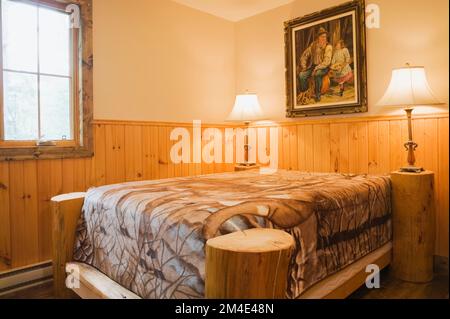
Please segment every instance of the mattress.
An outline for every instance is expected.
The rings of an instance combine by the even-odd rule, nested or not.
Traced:
[[[254,227],[267,227],[283,229],[293,236],[296,244],[290,263],[286,298],[297,298],[307,289],[319,281],[335,273],[387,243],[392,238],[390,179],[384,176],[326,174],[314,174],[282,170],[270,175],[261,174],[257,170],[251,171],[216,174],[193,177],[124,183],[93,188],[87,192],[77,231],[74,255],[74,260],[91,265],[115,281],[143,298],[159,299],[172,298],[204,298],[205,264],[204,245],[214,223],[225,221],[214,236]],[[235,215],[252,211],[267,218]]]

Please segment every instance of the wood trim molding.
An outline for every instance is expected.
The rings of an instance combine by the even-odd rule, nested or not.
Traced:
[[[175,127],[192,127],[192,122],[181,122],[147,121],[124,120],[93,119],[93,125],[117,125],[140,126],[154,126]],[[235,123],[212,123],[202,122],[202,127],[216,127],[220,128],[225,127],[235,127],[240,126]]]
[[[337,117],[329,117],[321,119],[315,118],[299,118],[291,120],[275,121],[262,121],[253,123],[250,125],[256,127],[279,126],[289,126],[305,124],[317,124],[340,123],[365,122],[377,121],[400,120],[406,119],[405,115],[380,115],[378,116],[355,116],[345,117],[341,116]],[[156,121],[119,120],[105,119],[94,119],[92,123],[95,125],[118,125],[141,126],[158,126],[175,127],[179,126],[184,127],[191,127],[193,122],[178,122]],[[449,112],[413,115],[413,119],[430,119],[449,118]],[[202,122],[202,127],[216,127],[220,128],[225,127],[245,127],[245,123],[214,123]]]
[[[383,121],[387,121],[406,120],[406,115],[381,115],[379,116],[359,116],[341,117],[343,116],[335,117],[329,117],[321,119],[313,118],[301,118],[290,121],[264,121],[253,123],[250,126],[257,127],[282,126],[293,126],[305,124],[325,124],[346,123],[369,122]],[[413,120],[420,119],[435,119],[448,118],[450,113],[441,113],[425,114],[413,115]]]

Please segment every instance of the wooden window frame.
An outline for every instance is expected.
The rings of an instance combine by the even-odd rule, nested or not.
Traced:
[[[75,4],[79,6],[80,10],[80,20],[81,24],[80,28],[73,28],[71,35],[73,44],[78,43],[78,46],[73,45],[72,56],[73,59],[72,66],[76,66],[71,71],[72,83],[71,94],[73,119],[72,124],[73,139],[65,141],[55,141],[56,146],[37,146],[35,141],[5,141],[2,136],[4,131],[3,112],[3,81],[2,52],[0,52],[0,65],[1,69],[0,80],[0,130],[0,161],[4,161],[36,159],[72,158],[89,157],[93,156],[93,130],[92,126],[93,116],[93,56],[92,33],[92,0],[21,0],[19,1],[35,3],[58,10],[64,10],[70,4]],[[0,43],[2,40],[1,27],[0,29]]]

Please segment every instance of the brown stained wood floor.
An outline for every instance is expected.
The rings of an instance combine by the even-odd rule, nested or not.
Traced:
[[[393,277],[389,268],[381,272],[381,289],[369,289],[362,287],[349,297],[352,299],[449,299],[449,273],[444,270],[436,273],[432,282],[424,284],[417,284],[404,282]],[[0,299],[53,299],[52,282],[15,292],[4,296],[0,296]]]
[[[395,278],[392,274],[389,267],[381,271],[380,278],[380,289],[369,289],[363,286],[355,292],[348,298],[353,299],[449,299],[449,275],[448,270],[443,269],[436,272],[432,281],[428,283],[419,284],[415,283],[405,282]]]
[[[44,283],[40,285],[13,292],[12,293],[0,296],[0,299],[54,299],[53,288],[53,282],[47,282],[49,283]]]

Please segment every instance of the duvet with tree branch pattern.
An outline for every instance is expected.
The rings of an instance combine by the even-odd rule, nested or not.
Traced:
[[[276,174],[264,175],[256,171],[216,174],[192,177],[133,182],[92,188],[87,192],[77,232],[74,260],[89,264],[126,288],[144,298],[203,298],[205,274],[205,235],[213,224],[224,222],[215,236],[254,227],[269,227],[283,229],[294,237],[296,245],[290,264],[286,297],[295,299],[310,286],[370,253],[391,240],[391,190],[389,177],[384,176],[325,174],[313,174],[280,170]],[[223,219],[230,210],[233,214],[246,213],[227,220]],[[247,215],[252,210],[268,218]]]

